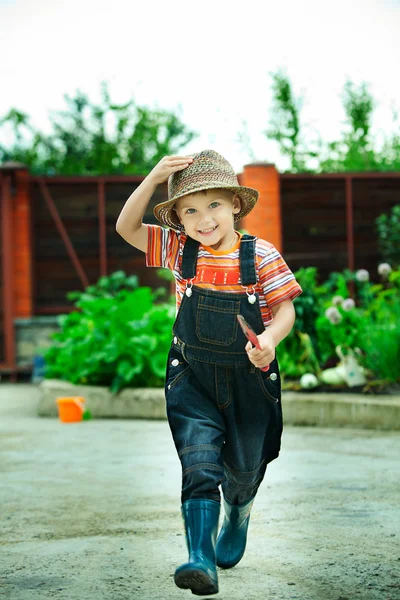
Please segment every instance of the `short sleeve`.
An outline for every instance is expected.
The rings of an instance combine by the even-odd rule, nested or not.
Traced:
[[[302,293],[302,289],[296,280],[293,274],[279,252],[272,244],[268,244],[268,249],[263,248],[263,255],[259,264],[259,281],[264,293],[265,298],[267,303],[270,307],[278,304],[283,301],[288,299],[293,300]]]
[[[179,250],[179,240],[178,235],[175,231],[156,225],[147,225],[148,231],[148,243],[146,255],[146,266],[151,267],[164,267],[173,270],[178,258]]]

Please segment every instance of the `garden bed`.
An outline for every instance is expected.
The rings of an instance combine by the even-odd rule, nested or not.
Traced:
[[[400,268],[393,269],[383,262],[378,268],[382,281],[378,283],[371,282],[367,271],[332,273],[329,279],[321,285],[317,283],[317,271],[315,267],[302,268],[294,274],[304,292],[294,300],[296,315],[295,326],[287,337],[281,341],[277,349],[277,355],[285,392],[299,393],[301,398],[324,394],[329,399],[343,394],[347,396],[394,397],[400,394],[400,305],[398,301],[400,290]],[[99,390],[110,389],[114,394],[107,414],[103,412],[100,416],[124,416],[124,399],[133,395],[140,400],[151,392],[146,388],[155,388],[161,395],[175,315],[175,300],[166,296],[164,288],[154,292],[146,287],[140,287],[136,277],[128,277],[122,272],[117,272],[107,277],[102,277],[96,285],[90,286],[83,292],[71,292],[68,299],[75,300],[75,310],[68,315],[59,316],[60,331],[53,336],[53,344],[44,354],[46,378],[68,380],[84,390],[97,385]],[[163,418],[163,411],[157,405],[156,414],[145,418]]]

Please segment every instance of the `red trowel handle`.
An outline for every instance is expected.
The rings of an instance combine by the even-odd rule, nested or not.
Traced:
[[[261,348],[257,336],[253,330],[249,325],[242,315],[238,314],[237,318],[245,336],[257,349],[261,350]],[[269,371],[269,365],[265,366],[259,370],[265,371]]]

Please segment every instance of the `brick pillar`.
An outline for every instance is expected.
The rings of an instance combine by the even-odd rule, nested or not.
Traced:
[[[28,317],[32,316],[32,275],[31,252],[31,211],[29,177],[28,171],[24,168],[18,168],[13,173],[13,196],[12,200],[13,212],[13,230],[12,234],[13,244],[13,287],[14,297],[15,317]]]
[[[266,240],[274,245],[280,253],[282,250],[282,238],[279,173],[273,164],[261,163],[256,163],[243,166],[244,170],[239,179],[241,185],[253,188],[260,192],[259,198],[255,207],[240,223],[240,228],[247,230],[249,233]]]

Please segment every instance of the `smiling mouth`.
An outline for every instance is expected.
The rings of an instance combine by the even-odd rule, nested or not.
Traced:
[[[203,230],[198,230],[200,234],[207,235],[211,234],[217,227],[216,225],[215,227]]]

